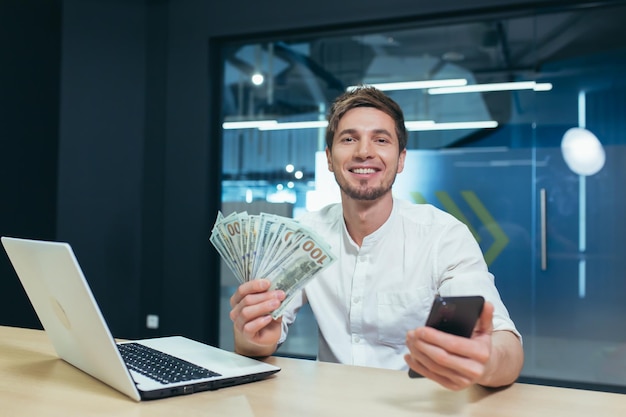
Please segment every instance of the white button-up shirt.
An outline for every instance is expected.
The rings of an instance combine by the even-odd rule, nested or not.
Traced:
[[[407,331],[424,325],[435,295],[481,295],[494,305],[494,330],[510,330],[519,336],[494,284],[494,277],[488,270],[479,246],[465,225],[447,213],[427,204],[415,205],[405,201],[394,199],[392,212],[388,220],[376,231],[364,239],[360,248],[347,233],[340,203],[331,205],[319,211],[305,214],[299,221],[320,234],[328,243],[338,258],[336,262],[318,274],[289,304],[283,316],[283,332],[280,343],[286,339],[289,325],[294,321],[297,310],[308,301],[319,327],[319,342],[318,359],[330,362],[395,369],[408,369],[403,357],[408,351],[405,341]]]

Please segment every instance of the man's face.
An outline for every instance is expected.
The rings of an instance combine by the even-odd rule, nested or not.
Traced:
[[[373,201],[390,192],[397,173],[402,173],[406,151],[399,152],[399,144],[393,119],[385,113],[377,109],[366,107],[359,107],[349,110],[340,120],[333,141],[332,151],[326,149],[329,170],[334,173],[337,182],[343,194],[351,199]]]

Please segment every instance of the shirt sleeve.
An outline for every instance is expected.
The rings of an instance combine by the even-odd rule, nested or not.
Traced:
[[[481,295],[494,305],[494,314],[493,321],[494,331],[505,330],[511,331],[521,339],[520,335],[506,308],[496,287],[494,275],[489,272],[481,250],[477,242],[465,224],[460,222],[451,224],[445,232],[440,236],[439,247],[437,251],[438,257],[435,263],[435,275],[438,279],[438,289],[441,296]]]
[[[300,289],[293,297],[283,312],[282,319],[282,325],[281,336],[278,342],[278,346],[282,345],[286,339],[288,334],[289,326],[295,321],[298,310],[306,303],[306,296],[304,290]]]

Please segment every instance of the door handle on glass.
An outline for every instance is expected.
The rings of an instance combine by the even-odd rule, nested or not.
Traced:
[[[541,244],[541,270],[543,271],[547,270],[547,217],[546,206],[547,202],[546,193],[546,189],[542,188],[540,191],[540,222]]]

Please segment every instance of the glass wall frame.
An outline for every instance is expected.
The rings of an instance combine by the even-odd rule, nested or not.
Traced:
[[[410,167],[398,178],[393,194],[417,203],[430,203],[448,211],[467,224],[480,245],[504,301],[523,336],[526,361],[521,380],[559,385],[626,392],[626,326],[621,319],[626,313],[622,300],[626,293],[625,266],[626,226],[622,217],[626,203],[618,190],[625,171],[626,84],[620,76],[626,69],[626,48],[612,35],[626,17],[624,2],[599,2],[595,7],[525,12],[503,15],[474,15],[438,21],[395,22],[346,30],[311,32],[251,39],[225,40],[220,47],[224,61],[222,87],[222,211],[270,212],[293,217],[339,199],[332,177],[325,168],[323,127],[299,128],[294,123],[323,121],[330,102],[350,85],[462,80],[468,85],[492,86],[510,82],[529,82],[487,92],[451,93],[422,87],[388,92],[403,107],[406,120],[413,123],[408,143]],[[309,309],[302,310],[279,354],[314,358],[317,347],[316,325]],[[590,135],[582,137],[604,163],[596,172],[581,173],[562,139],[573,128]],[[237,283],[222,263],[221,346],[233,346],[228,300]],[[274,128],[236,127],[235,122],[273,122]],[[263,82],[255,86],[252,75],[263,75]]]

